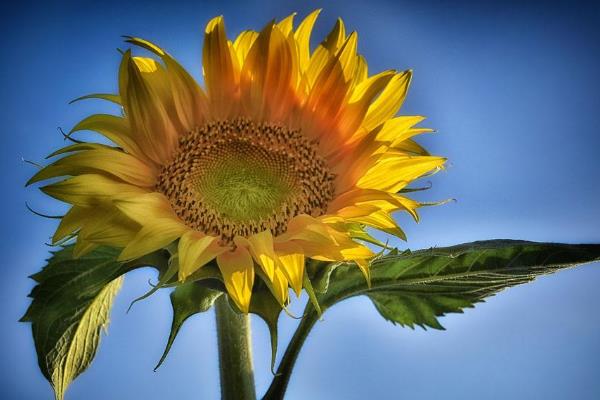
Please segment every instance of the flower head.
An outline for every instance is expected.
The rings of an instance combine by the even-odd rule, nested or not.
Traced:
[[[303,288],[305,259],[356,262],[368,278],[368,261],[374,254],[362,241],[375,241],[364,229],[373,228],[405,238],[390,213],[400,210],[408,211],[416,220],[419,203],[397,193],[415,179],[443,166],[444,158],[431,156],[410,137],[431,130],[414,126],[425,118],[418,116],[396,116],[406,96],[412,73],[389,70],[369,76],[366,60],[357,53],[357,33],[347,35],[341,19],[317,49],[310,51],[310,35],[319,12],[315,11],[294,28],[292,15],[277,23],[268,23],[260,32],[244,31],[233,42],[227,39],[223,17],[213,18],[206,27],[203,52],[204,89],[168,53],[146,40],[130,37],[126,41],[151,52],[155,58],[133,56],[130,50],[124,52],[119,70],[119,95],[91,95],[122,105],[122,116],[98,114],[88,117],[75,126],[72,131],[91,130],[102,134],[114,144],[76,143],[51,154],[62,157],[39,171],[29,183],[60,177],[65,178],[41,188],[45,193],[72,205],[55,232],[53,242],[76,236],[76,254],[82,254],[102,244],[123,248],[119,259],[128,261],[176,243],[179,280],[184,280],[215,258],[229,295],[242,311],[248,311],[255,275],[262,278],[282,306],[287,302],[289,286],[298,294]]]

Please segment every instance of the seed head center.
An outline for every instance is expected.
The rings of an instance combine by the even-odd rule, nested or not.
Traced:
[[[221,215],[237,223],[249,222],[256,219],[266,218],[289,198],[298,184],[297,180],[293,173],[293,162],[284,154],[270,153],[261,147],[252,145],[243,141],[232,141],[219,146],[210,154],[199,159],[197,167],[191,177],[192,183],[199,197],[202,197],[211,208],[218,209]]]
[[[262,123],[258,124],[245,119],[236,119],[209,123],[192,131],[180,138],[179,149],[173,160],[162,168],[155,189],[168,197],[175,212],[187,225],[204,233],[219,236],[226,243],[232,241],[236,235],[247,236],[268,229],[275,235],[285,232],[289,220],[298,214],[323,215],[334,193],[333,176],[328,170],[325,160],[317,154],[316,147],[298,132],[274,124]]]

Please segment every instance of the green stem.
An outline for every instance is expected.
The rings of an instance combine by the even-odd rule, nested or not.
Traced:
[[[245,314],[237,314],[229,304],[227,296],[223,295],[218,298],[215,303],[216,323],[218,340],[221,396],[222,400],[256,400],[252,360],[249,316]]]
[[[301,321],[288,345],[269,388],[261,400],[283,400],[293,368],[302,347],[310,331],[319,318],[313,307],[309,304],[307,307],[307,311]]]

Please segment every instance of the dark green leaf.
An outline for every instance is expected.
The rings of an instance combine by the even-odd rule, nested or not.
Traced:
[[[435,248],[384,256],[374,260],[371,266],[371,286],[368,285],[358,267],[349,263],[316,270],[309,268],[315,288],[326,290],[317,290],[316,297],[323,311],[348,298],[363,295],[369,296],[383,317],[395,323],[408,326],[418,325],[442,329],[437,317],[469,307],[506,288],[532,281],[535,277],[582,264],[600,260],[600,244],[576,245],[504,240],[476,242],[444,248]],[[319,316],[309,301],[305,314],[305,318],[287,348],[272,384],[264,399],[282,399],[292,369],[302,343]]]
[[[161,358],[155,368],[156,371],[166,358],[179,331],[184,322],[191,316],[195,314],[204,312],[210,309],[218,297],[224,293],[222,291],[208,288],[196,282],[189,282],[176,287],[170,296],[173,309],[173,317],[171,330],[166,347]]]
[[[112,302],[122,283],[121,275],[126,271],[127,267],[115,261],[119,252],[109,248],[100,248],[76,260],[72,259],[72,245],[54,253],[43,270],[31,277],[38,283],[30,295],[33,299],[29,308],[21,321],[31,322],[40,369],[53,386],[57,399],[62,399],[70,382],[86,369],[95,355],[99,342],[101,329],[106,327]]]
[[[124,264],[116,261],[121,250],[108,247],[100,247],[84,256],[73,260],[73,245],[69,245],[53,253],[46,266],[39,272],[30,277],[38,283],[31,292],[32,301],[21,322],[32,322],[32,332],[41,371],[52,385],[57,399],[62,399],[70,383],[89,366],[93,359],[99,344],[101,330],[108,325],[108,319],[112,302],[122,283],[122,275],[135,268],[146,266],[152,266],[158,269],[160,277],[164,274],[168,257],[163,251],[156,252],[130,263]]]
[[[503,240],[477,242],[444,248],[435,248],[381,257],[371,264],[371,287],[369,288],[358,268],[350,264],[341,265],[330,274],[327,292],[319,296],[320,303],[325,309],[344,299],[363,294],[368,295],[385,318],[403,325],[417,325],[441,328],[435,317],[448,312],[458,312],[506,288],[531,281],[537,276],[552,273],[560,269],[598,260],[600,256],[600,245],[572,245]]]

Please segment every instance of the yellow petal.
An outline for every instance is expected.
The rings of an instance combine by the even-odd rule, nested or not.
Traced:
[[[217,262],[223,277],[226,288],[230,297],[235,303],[241,311],[247,313],[249,308],[254,280],[254,268],[252,258],[248,251],[242,246],[238,246],[234,251],[227,251],[217,256]]]
[[[287,304],[289,299],[288,286],[288,280],[285,274],[281,268],[277,267],[274,274],[273,279],[266,283],[268,287],[269,287],[278,303],[283,307]]]
[[[391,144],[389,149],[386,153],[393,153],[397,154],[408,155],[429,156],[430,154],[426,149],[417,143],[413,140],[409,139],[403,139],[405,140],[398,141]],[[432,130],[424,129],[420,131],[429,132]]]
[[[357,52],[358,36],[356,32],[352,32],[346,39],[344,43],[338,52],[337,57],[342,67],[346,81],[350,81],[353,79],[357,63]]]
[[[183,127],[179,119],[176,111],[172,94],[172,84],[170,81],[168,72],[161,63],[153,58],[135,56],[130,58],[130,64],[137,73],[130,73],[130,82],[133,75],[139,75],[146,88],[154,97],[148,105],[153,107],[155,104],[159,106],[156,111],[164,112],[164,121],[162,121],[165,125],[171,127],[174,131],[178,132],[182,131]],[[169,137],[169,133],[175,132],[166,132],[165,137]]]
[[[337,151],[328,156],[328,160],[331,167],[331,172],[339,177],[335,180],[336,192],[343,193],[354,187],[358,181],[377,161],[380,157],[379,153],[382,146],[386,144],[376,141],[374,135],[365,135],[357,140],[340,147]]]
[[[413,180],[433,170],[438,170],[443,166],[445,159],[441,157],[429,156],[419,156],[415,157],[407,156],[392,156],[384,158],[367,171],[367,173],[358,181],[357,186],[361,188],[368,188],[388,191],[389,192],[397,192]]]
[[[367,201],[361,204],[367,205],[374,206],[381,210],[388,212],[398,211],[400,210],[407,211],[413,218],[417,222],[419,221],[419,217],[416,210],[421,206],[421,204],[411,199],[397,195],[392,193],[388,193],[395,200],[391,201],[388,199],[373,200]]]
[[[258,36],[258,32],[248,30],[240,33],[234,42],[233,47],[238,58],[238,64],[243,66],[244,63],[250,49]]]
[[[288,226],[286,232],[276,237],[275,242],[280,243],[285,242],[293,239],[309,241],[324,242],[332,242],[327,226],[312,216],[302,214],[294,217],[288,222]]]
[[[293,27],[293,22],[294,18],[297,13],[292,13],[278,23],[277,22],[277,26],[282,33],[286,36],[292,31]]]
[[[177,144],[178,137],[177,130],[172,121],[168,110],[173,105],[164,68],[155,61],[147,58],[132,57],[128,50],[123,56],[120,68],[119,79],[119,89],[125,111],[130,123],[131,135],[142,150],[144,154],[157,163],[161,165],[169,160]]]
[[[346,41],[345,28],[342,20],[338,19],[334,27],[323,42],[319,45],[310,58],[308,65],[305,71],[305,75],[306,83],[309,88],[313,88],[318,85],[317,81],[319,76],[322,74],[328,64],[333,59],[339,63],[337,59],[338,52],[345,42]]]
[[[411,128],[425,119],[423,116],[400,116],[387,120],[381,127],[381,129],[375,131],[376,136],[378,141],[385,141],[392,142],[401,139],[407,139],[413,136],[407,133]]]
[[[63,239],[75,231],[81,228],[88,214],[89,209],[84,207],[72,206],[69,210],[62,218],[52,238],[52,242],[56,243]]]
[[[178,238],[189,229],[181,223],[172,219],[166,218],[153,219],[142,227],[141,229],[122,251],[118,259],[120,261],[125,261],[135,259],[167,246]]]
[[[352,260],[371,259],[375,255],[372,250],[361,244],[353,242],[353,246],[349,243],[341,249],[341,253],[344,260],[349,261],[347,260]]]
[[[180,238],[178,246],[179,262],[179,278],[182,282],[189,276],[222,253],[229,250],[228,248],[219,246],[215,237],[205,235],[197,231],[189,230]]]
[[[346,39],[344,21],[340,18],[338,18],[332,30],[321,44],[323,47],[333,54],[337,53],[338,51],[343,45]]]
[[[320,220],[328,216],[320,217],[319,219],[306,215],[298,215],[291,220],[288,224],[288,229],[285,234],[280,235],[275,238],[276,245],[282,243],[291,241],[301,247],[305,256],[325,260],[333,261],[350,260],[356,258],[367,258],[373,256],[372,251],[360,244],[352,240],[347,232],[338,231],[329,224]]]
[[[235,237],[234,241],[237,246],[247,248],[257,264],[261,267],[262,273],[259,271],[265,283],[271,291],[277,301],[282,305],[286,304],[288,299],[288,281],[285,274],[282,270],[279,260],[274,250],[273,238],[270,231],[264,231],[253,235],[246,239],[240,236]]]
[[[359,129],[372,102],[388,84],[394,75],[393,71],[385,71],[364,81],[353,90],[349,100],[349,104],[345,106],[340,115],[338,125],[341,136],[341,140],[344,142],[351,138],[354,140],[369,132],[365,129],[359,130]]]
[[[79,237],[91,243],[116,247],[126,247],[139,231],[141,226],[127,218],[116,210],[103,209],[97,208],[92,208],[88,210],[89,215],[78,234]]]
[[[328,149],[333,146],[330,144],[339,142],[339,135],[337,131],[337,126],[335,118],[343,107],[349,87],[349,83],[345,79],[343,69],[337,58],[333,57],[321,71],[305,102],[301,123],[301,131],[309,137],[319,139],[321,143]]]
[[[415,210],[420,207],[419,203],[406,197],[400,195],[379,190],[367,189],[354,189],[336,197],[328,206],[327,214],[334,214],[339,210],[352,205],[365,205],[374,206],[378,208],[389,212],[399,210],[404,210],[410,213],[416,221],[418,217]]]
[[[233,109],[235,104],[237,82],[231,50],[225,33],[225,29],[223,17],[219,16],[209,21],[205,30],[205,35],[203,51],[203,66],[204,78],[208,93],[210,105],[211,116],[216,119],[227,118]]]
[[[96,148],[78,152],[62,158],[38,171],[27,183],[28,184],[56,177],[71,175],[71,176],[89,173],[97,173],[111,175],[133,185],[144,187],[151,187],[155,185],[156,179],[156,172],[153,168],[136,158],[119,150],[110,148]]]
[[[413,72],[409,70],[395,75],[381,94],[370,106],[363,123],[366,130],[371,130],[394,116],[400,108],[407,94]]]
[[[158,46],[146,40],[140,38],[128,37],[127,42],[140,46],[151,51],[161,57],[166,67],[166,76],[170,84],[169,87],[177,116],[184,130],[188,131],[202,124],[208,113],[208,101],[205,94],[192,76],[171,56]]]
[[[368,99],[368,103],[371,103],[373,99],[385,89],[395,75],[394,70],[387,70],[372,76],[364,80],[353,89],[350,99],[350,103],[358,102],[364,99]]]
[[[136,186],[125,183],[118,182],[106,176],[95,174],[86,174],[77,176],[52,184],[39,188],[45,193],[59,200],[75,205],[87,207],[97,206],[103,203],[109,203],[114,199],[124,196],[146,193],[144,190]]]
[[[373,257],[374,253],[369,249],[363,245],[355,242],[348,237],[346,241],[335,244],[305,241],[299,240],[294,242],[302,248],[304,254],[308,257],[319,260],[326,261],[350,261],[358,259],[367,259]]]
[[[358,84],[362,82],[368,78],[368,65],[365,58],[361,55],[357,55],[355,75],[354,76],[354,84]]]
[[[310,39],[313,28],[317,18],[321,11],[319,8],[308,15],[299,25],[297,29],[294,34],[298,47],[299,62],[300,68],[304,71],[308,68],[310,57]]]
[[[402,239],[406,241],[406,235],[399,227],[395,220],[391,216],[388,212],[382,211],[372,211],[364,215],[358,215],[354,217],[347,218],[347,220],[360,223],[377,229]]]
[[[260,33],[258,37],[254,42],[243,65],[240,77],[240,87],[242,99],[242,107],[247,114],[258,121],[267,120],[273,122],[280,122],[285,120],[295,101],[294,89],[295,85],[293,72],[297,68],[294,64],[294,59],[286,37],[277,27],[270,23]]]
[[[111,141],[122,148],[127,152],[132,154],[141,159],[147,158],[143,153],[131,133],[129,123],[127,119],[111,115],[103,114],[96,114],[88,117],[78,123],[70,132],[70,134],[78,131],[89,130],[97,132],[104,136]]]
[[[282,266],[282,270],[297,296],[300,296],[302,290],[305,262],[305,258],[303,253],[301,247],[291,242],[275,243],[275,250],[280,262]]]
[[[252,255],[269,279],[272,281],[277,262],[277,257],[274,250],[273,237],[269,229],[255,234],[247,238],[248,247]],[[245,241],[242,237],[237,237],[235,242],[243,245]]]
[[[162,193],[155,192],[141,194],[123,197],[114,201],[114,205],[124,214],[131,219],[142,225],[143,225],[155,218],[168,218],[178,220],[179,219],[173,210],[169,201]]]
[[[367,205],[359,206],[355,205],[351,205],[338,210],[335,214],[331,215],[325,215],[321,217],[321,220],[326,223],[330,223],[341,222],[348,220],[349,221],[354,218],[359,217],[367,216],[375,212],[379,211],[379,208],[371,205]]]

